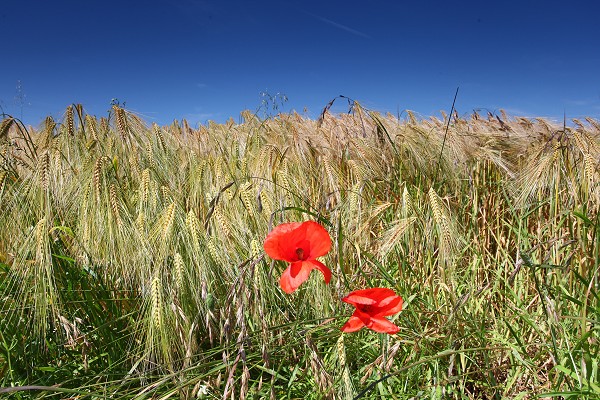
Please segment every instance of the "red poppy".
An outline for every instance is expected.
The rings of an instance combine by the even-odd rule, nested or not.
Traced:
[[[345,302],[354,305],[356,309],[350,318],[341,329],[344,332],[355,332],[366,326],[368,328],[377,332],[383,333],[394,334],[398,332],[400,328],[383,317],[393,315],[402,310],[403,300],[400,296],[396,295],[393,290],[385,288],[371,288],[369,289],[359,290],[352,292],[341,300]]]
[[[322,272],[326,283],[331,280],[331,271],[322,263],[315,259],[328,253],[331,247],[331,239],[327,231],[319,223],[312,221],[302,222],[284,223],[274,228],[267,236],[264,242],[264,250],[273,259],[286,261],[291,263],[280,278],[280,286],[287,293],[293,293],[309,276],[311,271],[315,268]]]

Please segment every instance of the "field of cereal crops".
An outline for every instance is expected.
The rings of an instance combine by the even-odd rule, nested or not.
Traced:
[[[403,119],[366,110],[355,103],[351,113],[336,115],[326,112],[315,121],[294,113],[262,118],[244,110],[238,123],[211,123],[192,129],[185,120],[168,126],[151,125],[117,105],[102,119],[85,113],[81,104],[68,107],[61,122],[48,117],[40,127],[28,127],[6,115],[0,125],[0,392],[9,398],[229,399],[292,398],[327,399],[409,399],[600,398],[599,350],[600,182],[600,122],[591,118],[556,124],[546,120],[499,115],[445,115],[423,119],[407,113]],[[320,260],[333,271],[328,286],[316,271],[295,293],[283,293],[278,280],[287,263],[272,259],[263,252],[264,239],[277,224],[311,220],[319,222],[331,236],[332,249]],[[404,299],[403,310],[389,319],[400,328],[398,334],[381,334],[367,329],[345,334],[340,330],[354,310],[339,299],[363,287],[388,287]]]

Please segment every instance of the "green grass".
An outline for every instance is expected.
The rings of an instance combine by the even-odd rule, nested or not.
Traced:
[[[292,113],[264,119],[243,111],[243,123],[212,124],[192,130],[185,120],[166,127],[150,126],[133,114],[115,105],[107,119],[86,115],[79,104],[68,108],[61,123],[49,118],[37,129],[25,126],[8,116],[0,123],[0,295],[0,385],[7,398],[120,398],[124,399],[209,398],[413,399],[600,398],[598,269],[600,264],[599,205],[600,124],[592,118],[565,128],[541,119],[472,117],[419,120],[410,112],[404,121],[365,110],[355,103],[352,114],[336,116],[325,113],[317,122]],[[262,241],[275,224],[316,219],[330,232],[334,245],[323,261],[335,274],[327,287],[316,273],[291,296],[282,292],[277,283],[286,263],[271,260],[262,253]],[[376,286],[390,287],[405,299],[405,309],[391,320],[401,328],[397,335],[385,336],[366,330],[344,335],[339,330],[353,310],[339,299],[353,290]]]

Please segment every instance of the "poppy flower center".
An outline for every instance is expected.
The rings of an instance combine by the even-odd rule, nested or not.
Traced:
[[[361,311],[367,314],[371,314],[370,313],[372,306],[370,305],[361,304],[356,307]]]
[[[295,252],[299,260],[305,260],[304,253],[304,249],[300,248],[297,248]]]

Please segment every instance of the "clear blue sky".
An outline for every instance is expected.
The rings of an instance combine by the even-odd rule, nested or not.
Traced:
[[[477,109],[496,111],[501,108],[514,115],[561,117],[600,117],[600,3],[595,1],[405,1],[401,0],[343,1],[282,0],[278,1],[213,1],[191,0],[147,1],[1,0],[0,21],[2,40],[0,68],[0,105],[4,111],[36,126],[47,114],[59,119],[68,104],[81,103],[89,114],[105,115],[114,97],[148,121],[164,125],[185,117],[193,126],[211,119],[221,122],[245,109],[256,110],[261,104],[261,92],[285,94],[289,100],[281,107],[283,111],[296,110],[315,118],[329,101],[339,94],[351,97],[370,109],[395,113],[408,108],[426,116],[449,110],[456,88],[460,87],[456,108],[462,115]]]

